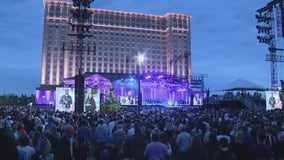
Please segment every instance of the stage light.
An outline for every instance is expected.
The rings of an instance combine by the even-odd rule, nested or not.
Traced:
[[[266,15],[255,15],[256,19],[257,17],[258,23],[263,22],[267,24],[269,24],[269,23],[272,19],[273,18],[269,17],[265,14]]]
[[[163,78],[163,75],[161,75],[156,78],[158,79]]]
[[[256,25],[257,30],[258,28],[258,33],[270,34],[272,29],[271,27],[267,26],[262,26]]]
[[[151,75],[149,75],[144,78],[146,79],[150,79],[151,77]]]
[[[259,43],[263,43],[270,44],[273,38],[272,36],[257,36],[257,38],[259,41]]]
[[[185,88],[181,88],[176,91],[178,92],[183,92],[187,90]]]

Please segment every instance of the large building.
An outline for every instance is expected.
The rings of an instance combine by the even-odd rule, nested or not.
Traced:
[[[76,36],[71,36],[76,33],[76,28],[72,27],[73,20],[70,11],[73,6],[71,0],[43,0],[45,9],[44,16],[44,28],[42,48],[41,86],[50,85],[62,85],[64,78],[74,77],[78,72],[78,65],[81,64],[83,73],[87,72],[108,73],[121,73],[125,74],[138,72],[137,55],[142,54],[146,57],[140,67],[140,73],[153,72],[162,72],[171,75],[181,76],[191,78],[191,44],[190,15],[173,13],[167,13],[164,15],[157,15],[138,13],[108,10],[93,8],[91,10],[92,14],[85,24],[88,26],[85,33],[89,35],[84,38],[83,46],[84,46],[81,63],[78,62],[80,52],[76,51],[77,41]]]

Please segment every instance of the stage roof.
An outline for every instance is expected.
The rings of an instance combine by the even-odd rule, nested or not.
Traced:
[[[243,79],[238,79],[230,83],[223,89],[221,90],[224,91],[264,91],[268,89],[266,88],[265,87],[254,83]]]

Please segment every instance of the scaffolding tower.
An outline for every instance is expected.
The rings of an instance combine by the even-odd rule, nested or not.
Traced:
[[[259,25],[256,25],[257,31],[258,29],[258,34],[257,38],[259,41],[259,43],[263,43],[268,45],[269,54],[267,54],[265,60],[270,62],[271,74],[271,89],[274,90],[278,90],[278,79],[277,66],[277,62],[284,62],[284,56],[281,54],[284,49],[278,48],[278,38],[283,38],[284,32],[283,26],[282,25],[284,21],[283,0],[272,0],[272,1],[268,3],[265,7],[258,9],[257,12],[259,14],[255,15],[255,16]]]

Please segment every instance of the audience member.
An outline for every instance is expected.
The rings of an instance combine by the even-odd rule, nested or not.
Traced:
[[[144,155],[148,160],[155,160],[157,159],[162,160],[166,160],[166,159],[168,155],[167,148],[167,146],[161,142],[160,141],[160,135],[156,133],[152,134],[152,142],[148,144],[147,145],[145,150]]]
[[[32,159],[35,155],[36,152],[34,148],[28,145],[30,145],[30,139],[28,135],[21,135],[19,138],[19,145],[17,146],[18,152],[19,150],[20,155],[25,157],[25,160],[32,160]]]
[[[283,110],[278,109],[272,110],[259,110],[239,109],[216,107],[211,107],[188,108],[184,107],[144,110],[138,114],[135,110],[122,109],[113,113],[103,113],[98,112],[81,114],[77,113],[56,111],[52,108],[0,106],[2,128],[11,136],[16,146],[22,136],[28,135],[29,139],[28,146],[34,148],[39,159],[39,153],[48,153],[53,154],[55,160],[64,155],[65,159],[79,157],[83,158],[88,157],[97,156],[99,152],[104,153],[107,149],[110,156],[116,159],[124,158],[135,159],[149,158],[144,155],[147,145],[156,142],[168,145],[166,157],[162,158],[173,159],[190,159],[192,151],[199,143],[195,143],[193,134],[199,136],[204,143],[200,146],[206,147],[209,160],[213,159],[214,153],[218,153],[223,156],[230,156],[232,151],[238,159],[250,159],[249,148],[251,148],[251,154],[256,157],[265,157],[277,159],[283,158],[282,153],[282,141],[281,136],[278,138],[275,134],[284,131],[284,125]],[[230,147],[228,151],[223,150],[219,147],[222,137],[229,137],[228,143]],[[83,129],[82,120],[91,125],[86,125],[90,130],[90,136],[85,136]],[[156,134],[162,137],[157,141],[153,141],[153,138]],[[43,142],[48,146],[45,137],[50,143],[51,147],[43,147]],[[83,148],[84,151],[76,154],[77,148]],[[261,133],[264,133],[264,141],[261,141]],[[259,152],[260,148],[265,149],[267,152]],[[82,137],[85,137],[84,144],[82,146]],[[46,152],[44,148],[48,148],[52,150]],[[24,155],[22,151],[18,156]],[[193,128],[195,123],[197,129]],[[129,135],[127,138],[127,131],[129,131]],[[88,144],[88,148],[83,147]],[[171,145],[171,151],[168,150]]]
[[[206,149],[207,148],[203,146],[202,140],[200,135],[197,135],[193,136],[191,141],[191,145],[188,152],[188,158],[186,159],[191,160],[207,160],[208,158],[208,154]]]
[[[214,153],[213,159],[216,160],[238,160],[236,155],[232,152],[229,149],[230,145],[229,140],[228,138],[224,136],[225,137],[221,137],[218,141],[220,149],[220,150]]]
[[[9,132],[6,129],[2,128],[0,130],[0,159],[3,160],[7,159],[8,160],[19,160],[19,153],[17,149],[17,145],[15,137]]]

